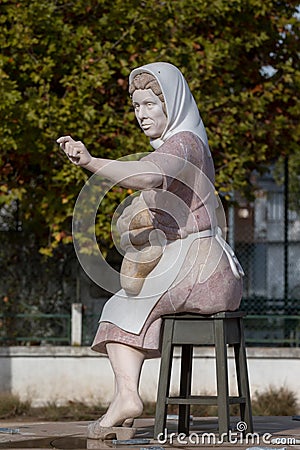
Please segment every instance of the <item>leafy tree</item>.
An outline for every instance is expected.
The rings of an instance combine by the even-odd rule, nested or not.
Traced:
[[[217,188],[222,192],[237,190],[248,196],[252,190],[250,180],[253,169],[263,170],[281,155],[296,154],[299,135],[297,91],[299,87],[299,18],[296,0],[195,0],[138,1],[134,0],[46,0],[0,0],[0,7],[0,102],[1,164],[0,207],[18,200],[18,216],[24,232],[34,233],[44,253],[50,254],[57,244],[71,242],[71,218],[76,197],[89,175],[70,164],[60,152],[55,142],[57,137],[68,134],[84,142],[94,156],[114,158],[137,152],[150,151],[148,142],[136,125],[127,92],[129,71],[142,64],[162,60],[170,62],[181,68],[189,83],[206,125],[217,171]],[[103,245],[110,245],[110,220],[117,203],[129,193],[117,187],[112,189],[101,206],[98,219],[98,232]]]

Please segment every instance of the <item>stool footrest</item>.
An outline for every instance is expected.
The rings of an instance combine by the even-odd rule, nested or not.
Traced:
[[[183,405],[217,405],[218,403],[218,397],[216,396],[200,396],[190,395],[192,396],[183,397],[185,398],[179,396],[175,397],[170,397],[166,398],[166,404]],[[228,398],[228,403],[231,404],[246,404],[246,397],[230,396]]]

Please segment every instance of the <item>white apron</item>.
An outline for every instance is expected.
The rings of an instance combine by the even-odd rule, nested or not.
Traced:
[[[164,250],[163,255],[157,265],[145,279],[143,286],[140,292],[137,296],[128,296],[123,288],[120,290],[109,299],[104,306],[99,322],[110,322],[122,329],[133,334],[139,334],[152,309],[161,297],[171,286],[178,275],[190,248],[192,244],[196,239],[215,236],[222,247],[228,258],[232,270],[235,276],[239,278],[244,275],[243,271],[231,248],[221,236],[221,229],[216,230],[207,230],[190,234],[186,238],[173,241],[169,241]]]

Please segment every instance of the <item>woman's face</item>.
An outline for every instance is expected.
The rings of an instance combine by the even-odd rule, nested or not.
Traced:
[[[144,132],[146,136],[150,137],[151,139],[155,139],[160,137],[165,129],[167,124],[167,118],[163,110],[163,105],[158,96],[155,95],[151,89],[146,89],[144,90],[135,90],[132,96],[132,101],[135,112],[136,117],[140,126]]]

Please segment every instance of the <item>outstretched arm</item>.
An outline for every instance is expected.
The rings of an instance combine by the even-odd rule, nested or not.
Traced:
[[[156,187],[161,185],[163,178],[159,168],[153,163],[149,161],[122,161],[99,158],[92,157],[84,145],[81,141],[75,141],[69,136],[63,136],[57,140],[57,142],[66,154],[71,162],[77,165],[87,169],[93,173],[100,172],[102,176],[107,178],[119,185],[126,188],[141,189],[147,189]]]

